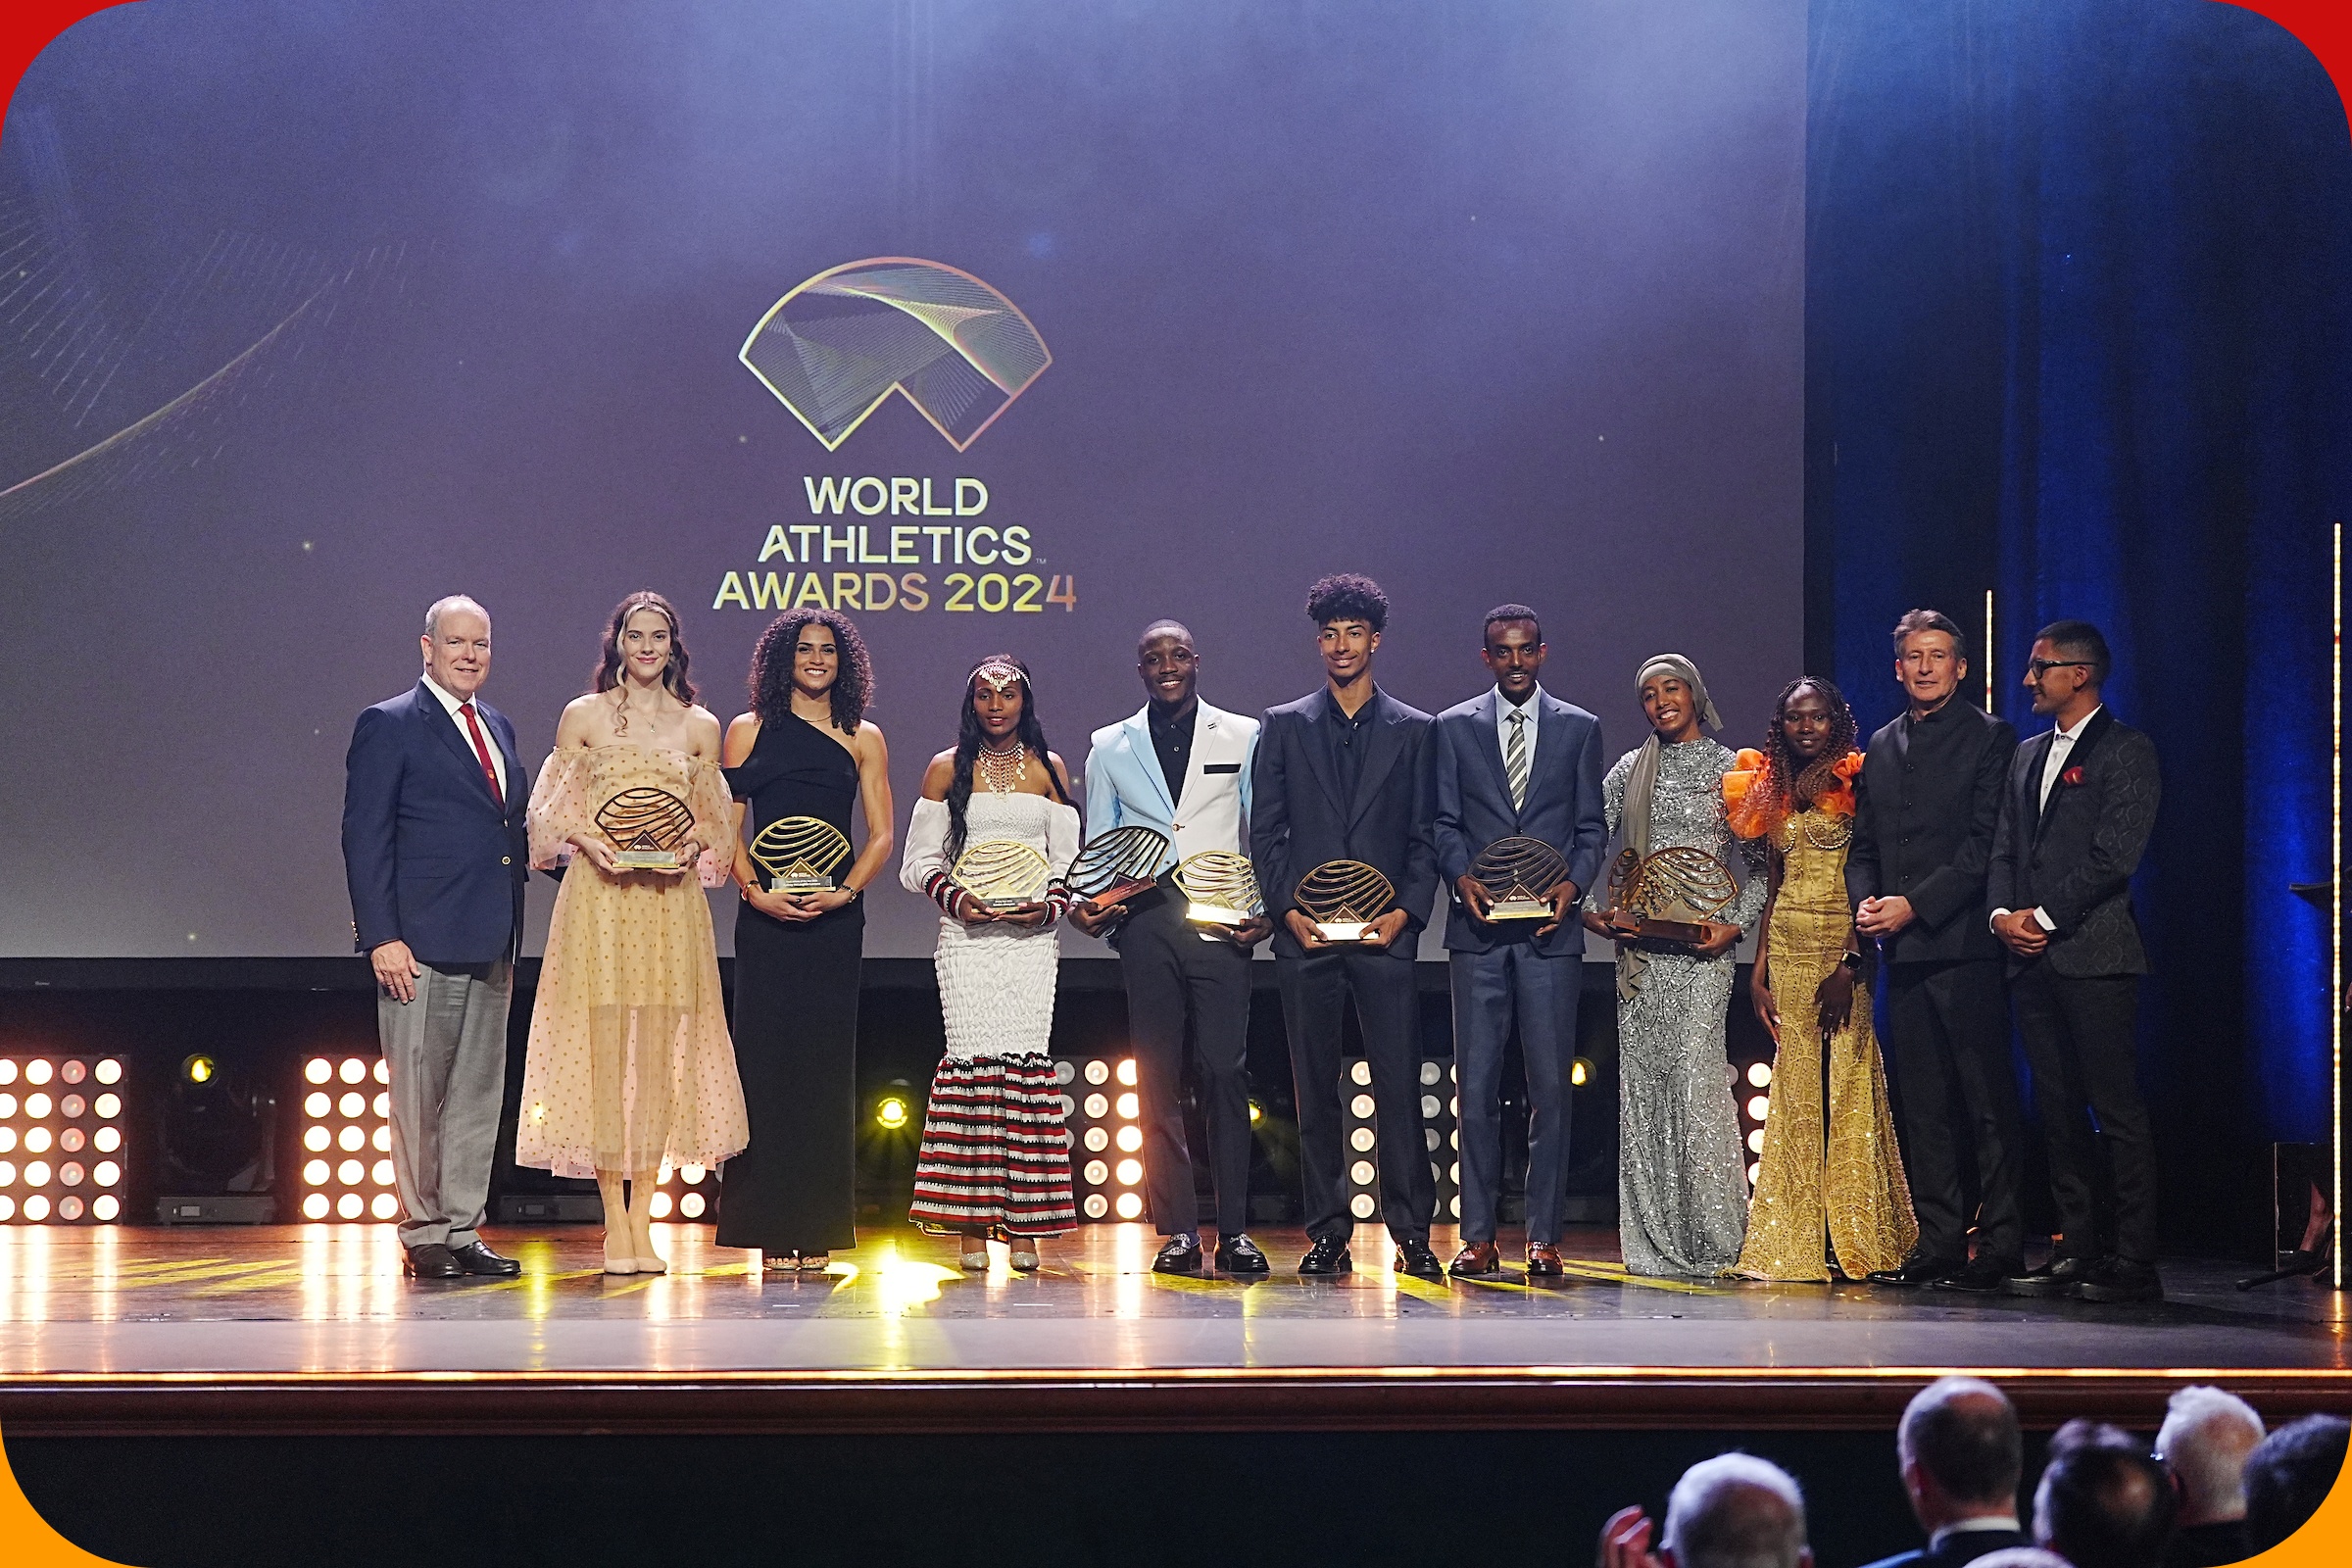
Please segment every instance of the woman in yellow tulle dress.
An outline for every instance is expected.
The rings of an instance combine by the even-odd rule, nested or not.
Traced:
[[[605,1272],[663,1272],[650,1234],[651,1204],[662,1166],[716,1165],[746,1148],[748,1124],[720,990],[711,920],[697,868],[706,851],[723,867],[733,851],[730,791],[718,770],[721,734],[715,716],[696,705],[674,612],[661,595],[637,592],[620,603],[609,626],[594,690],[565,708],[553,753],[539,774],[528,813],[532,863],[545,869],[569,861],[556,903],[529,1031],[515,1162],[599,1182],[606,1216]],[[631,848],[669,856],[659,867],[624,868],[616,853]]]
[[[1728,819],[1735,834],[1770,845],[1770,886],[1752,976],[1753,1004],[1777,1047],[1761,1162],[1736,1276],[1760,1280],[1822,1281],[1831,1277],[1823,1237],[1838,1270],[1850,1280],[1902,1264],[1919,1234],[1890,1117],[1887,1089],[1843,872],[1855,814],[1851,780],[1864,760],[1854,750],[1856,723],[1837,687],[1810,676],[1790,684],[1778,701],[1765,751],[1743,750],[1724,782]],[[1824,1157],[1824,1043],[1829,1071],[1827,1161]]]

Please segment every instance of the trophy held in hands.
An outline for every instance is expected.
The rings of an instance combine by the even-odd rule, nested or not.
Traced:
[[[1737,898],[1737,884],[1730,869],[1715,858],[1696,848],[1677,847],[1662,850],[1644,858],[1629,849],[1619,857],[1609,876],[1610,908],[1603,915],[1613,934],[1623,939],[1697,945],[1708,939],[1708,925]]]
[[[767,876],[767,891],[797,895],[829,891],[836,886],[833,873],[851,856],[851,842],[829,823],[812,816],[790,816],[769,823],[759,832],[748,848],[750,858]]]
[[[1394,887],[1381,871],[1363,862],[1343,859],[1326,862],[1310,870],[1296,887],[1295,902],[1312,920],[1318,937],[1333,944],[1363,942],[1369,927],[1394,906]]]
[[[676,870],[681,865],[678,853],[693,828],[693,812],[684,801],[664,790],[649,787],[622,790],[595,812],[595,822],[613,846],[615,866],[624,870]]]
[[[1052,882],[1052,868],[1045,856],[1034,847],[1016,840],[995,839],[969,844],[957,858],[951,874],[955,883],[992,911],[1015,908],[1040,901]]]
[[[1097,909],[1107,908],[1156,885],[1157,875],[1170,851],[1169,839],[1155,830],[1138,825],[1128,825],[1110,830],[1086,843],[1058,882],[1063,889],[1086,900]]]
[[[1236,929],[1264,915],[1264,906],[1250,860],[1244,855],[1222,851],[1204,851],[1183,858],[1170,878],[1189,901],[1186,919],[1196,924]]]
[[[1485,889],[1490,901],[1486,918],[1494,921],[1555,918],[1549,893],[1567,874],[1566,858],[1543,840],[1514,835],[1494,842],[1471,862],[1468,874]]]

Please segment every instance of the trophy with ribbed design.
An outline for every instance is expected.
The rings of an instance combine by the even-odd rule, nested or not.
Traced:
[[[1644,858],[1630,849],[1621,854],[1612,869],[1609,883],[1611,906],[1604,916],[1613,933],[1627,939],[1642,939],[1695,945],[1707,940],[1708,926],[1737,898],[1737,884],[1730,869],[1716,858],[1696,848],[1677,847],[1660,851]]]
[[[1514,835],[1493,842],[1468,866],[1469,875],[1484,888],[1490,900],[1486,917],[1494,921],[1554,917],[1548,893],[1566,876],[1567,862],[1561,854],[1543,840]]]
[[[1370,926],[1393,906],[1395,898],[1393,884],[1378,869],[1362,862],[1343,859],[1317,865],[1298,883],[1294,900],[1308,915],[1321,939],[1334,944],[1363,942]]]
[[[1088,842],[1058,880],[1059,886],[1089,902],[1097,909],[1107,908],[1154,885],[1171,847],[1168,838],[1155,830],[1137,824],[1112,829]]]
[[[833,873],[851,856],[851,841],[828,822],[809,816],[790,816],[766,824],[755,837],[748,848],[749,857],[767,876],[767,891],[797,895],[829,891],[837,885]]]
[[[1189,922],[1236,929],[1265,915],[1264,904],[1250,860],[1245,856],[1226,851],[1204,851],[1185,858],[1172,872],[1171,879],[1189,901],[1186,916]]]
[[[1052,867],[1044,855],[1032,846],[1016,840],[995,839],[972,843],[961,852],[951,873],[956,884],[991,910],[1005,910],[1038,902],[1047,891],[1053,879]]]
[[[678,852],[692,830],[694,819],[691,808],[678,797],[659,788],[641,787],[622,790],[598,808],[593,819],[613,846],[615,866],[625,870],[676,870],[681,864]]]

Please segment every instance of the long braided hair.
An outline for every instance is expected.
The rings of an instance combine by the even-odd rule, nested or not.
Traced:
[[[828,693],[832,724],[845,735],[856,735],[874,691],[871,659],[861,637],[849,617],[835,610],[805,607],[780,614],[760,636],[754,651],[749,679],[750,707],[763,723],[776,722],[791,712],[796,646],[803,630],[812,623],[826,626],[833,633],[838,655],[837,675]]]
[[[1826,796],[1847,788],[1846,779],[1838,766],[1854,751],[1858,729],[1848,705],[1837,685],[1824,678],[1806,675],[1789,682],[1776,700],[1763,753],[1763,764],[1749,789],[1750,809],[1761,819],[1776,823],[1792,811],[1804,809]],[[1823,698],[1831,709],[1830,740],[1818,757],[1801,768],[1786,738],[1784,721],[1788,707],[1797,693],[1810,689]]]
[[[968,676],[960,710],[959,730],[952,779],[946,798],[951,820],[945,858],[952,863],[960,856],[966,837],[966,819],[977,757],[987,736],[976,711],[977,672],[992,664],[1012,667],[1021,673],[1022,702],[1016,736],[1046,771],[1050,790],[1054,800],[1071,805],[1057,769],[1051,764],[1049,746],[1041,725],[1029,667],[1018,658],[1005,654],[993,654],[976,661]]]

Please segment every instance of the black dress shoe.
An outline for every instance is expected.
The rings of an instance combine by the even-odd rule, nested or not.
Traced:
[[[403,1263],[404,1273],[414,1278],[426,1279],[452,1279],[464,1277],[466,1271],[445,1244],[422,1244],[406,1250]]]
[[[2078,1256],[2054,1256],[2039,1267],[2011,1276],[2003,1283],[2007,1294],[2024,1297],[2050,1297],[2070,1295],[2094,1266],[2096,1260]]]
[[[1328,1276],[1350,1273],[1352,1264],[1347,1237],[1340,1235],[1328,1235],[1316,1239],[1298,1266],[1298,1272],[1302,1276]]]
[[[2082,1277],[2072,1292],[2075,1297],[2085,1301],[2108,1304],[2163,1301],[2164,1294],[2158,1271],[2153,1264],[2118,1258],[2104,1259]]]
[[[1160,1248],[1152,1264],[1152,1272],[1183,1275],[1199,1275],[1201,1265],[1201,1249],[1197,1233],[1180,1233],[1169,1238]]]
[[[1431,1281],[1443,1281],[1446,1277],[1445,1269],[1425,1238],[1408,1238],[1398,1241],[1396,1250],[1395,1268],[1396,1272]]]
[[[1956,1272],[1932,1282],[1935,1288],[1970,1294],[1989,1295],[2002,1293],[2011,1277],[2025,1273],[2022,1258],[2000,1259],[1978,1257]]]
[[[1264,1254],[1245,1232],[1221,1236],[1215,1253],[1215,1267],[1220,1273],[1243,1275],[1264,1275],[1270,1271],[1270,1265]]]
[[[509,1277],[518,1275],[521,1270],[520,1262],[498,1255],[484,1243],[478,1240],[450,1253],[464,1274],[478,1276]]]
[[[1865,1277],[1866,1282],[1875,1285],[1896,1287],[1918,1287],[1960,1273],[1965,1266],[1965,1259],[1939,1259],[1914,1254],[1896,1269],[1871,1271]]]

